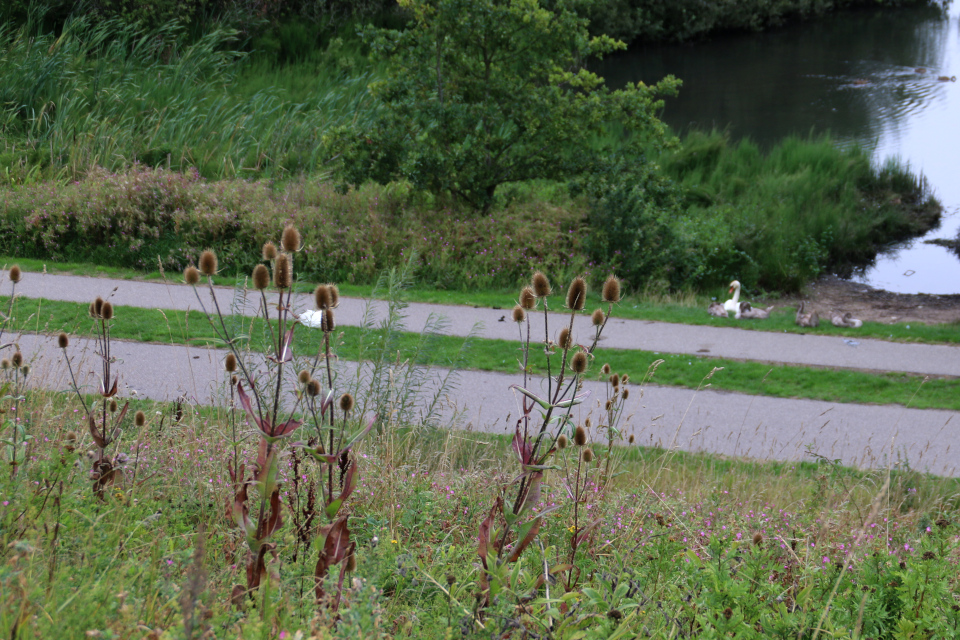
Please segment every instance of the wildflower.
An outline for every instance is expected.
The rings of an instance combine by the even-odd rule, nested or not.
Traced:
[[[145,414],[142,410],[138,410],[135,415],[134,422],[136,427],[143,427],[145,423]]]

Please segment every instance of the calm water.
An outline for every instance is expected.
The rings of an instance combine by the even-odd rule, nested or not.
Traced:
[[[945,10],[924,9],[845,12],[816,23],[802,24],[766,33],[722,37],[704,43],[635,49],[605,61],[598,70],[614,88],[639,79],[650,83],[670,73],[684,80],[679,96],[668,101],[662,118],[680,133],[689,128],[727,128],[735,138],[746,134],[762,145],[770,145],[788,135],[827,131],[842,144],[858,143],[875,150],[875,161],[896,155],[923,174],[946,209],[942,224],[927,235],[888,250],[857,279],[883,289],[908,293],[960,293],[960,259],[955,252],[922,241],[931,238],[957,238],[960,231],[960,82],[939,82],[939,76],[960,76],[960,3],[954,3]]]

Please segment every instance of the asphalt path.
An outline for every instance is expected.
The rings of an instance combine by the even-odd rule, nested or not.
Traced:
[[[901,343],[865,338],[853,340],[843,337],[744,330],[731,328],[619,319],[614,315],[604,331],[601,347],[717,357],[754,361],[942,376],[960,376],[960,346]],[[202,287],[199,301],[191,287],[183,284],[171,284],[64,275],[26,273],[16,290],[24,296],[87,303],[99,296],[110,299],[115,305],[178,310],[214,308],[209,289]],[[419,330],[438,317],[444,317],[443,332],[455,336],[476,335],[483,338],[519,340],[518,326],[509,320],[513,301],[504,300],[504,310],[412,302],[404,311],[406,326],[411,330]],[[376,323],[385,314],[386,302],[342,297],[336,313],[337,325],[360,326],[366,321]],[[215,289],[217,303],[225,313],[255,314],[259,306],[259,293],[220,287]],[[589,343],[594,335],[589,315],[580,315],[574,322],[574,340],[581,343]],[[293,300],[298,312],[313,308],[312,295],[298,295]],[[568,316],[551,313],[550,326],[556,331],[566,325]],[[542,322],[534,320],[535,339],[542,339]]]

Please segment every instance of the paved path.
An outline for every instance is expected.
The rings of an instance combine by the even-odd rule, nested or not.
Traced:
[[[849,346],[842,337],[743,330],[728,328],[618,319],[614,316],[605,330],[602,346],[621,349],[639,349],[664,353],[677,353],[790,364],[903,372],[944,376],[960,376],[960,346],[900,343],[871,339],[860,339],[857,346]],[[26,296],[87,303],[100,295],[118,305],[179,310],[198,309],[199,303],[191,288],[181,284],[167,284],[61,275],[26,273],[17,290]],[[413,330],[421,329],[431,315],[443,315],[449,320],[444,332],[465,337],[480,323],[479,337],[519,340],[517,326],[509,320],[511,301],[504,300],[504,310],[413,303],[405,310],[407,327]],[[384,302],[342,297],[337,314],[337,324],[359,326],[369,305],[375,317],[387,307]],[[238,307],[234,304],[235,289],[216,288],[218,303],[223,310],[251,314],[257,309],[259,298],[255,291]],[[575,323],[575,339],[583,344],[589,342],[593,334],[589,316],[579,316]],[[312,295],[296,296],[295,307],[299,310],[312,309]],[[558,330],[566,321],[558,316],[551,319],[550,326]],[[211,302],[208,291],[201,289],[203,302],[209,307]],[[541,328],[534,338],[543,339]],[[543,325],[534,322],[534,329]]]

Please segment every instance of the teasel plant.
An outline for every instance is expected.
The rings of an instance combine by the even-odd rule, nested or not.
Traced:
[[[23,357],[18,349],[11,358],[3,358],[0,362],[3,366],[0,372],[3,377],[0,387],[0,399],[6,406],[0,408],[0,412],[9,413],[4,425],[10,433],[10,437],[0,439],[5,446],[6,457],[11,469],[11,477],[15,477],[25,455],[18,455],[21,449],[25,451],[30,439],[25,430],[25,425],[15,409],[22,400],[22,390],[29,368],[24,372],[21,366],[15,366],[16,361],[23,364]],[[12,319],[16,296],[16,286],[22,278],[22,272],[18,265],[13,265],[7,273],[12,285],[9,303],[6,314],[0,313],[0,339]],[[0,350],[17,345],[11,342],[0,345]]]
[[[99,409],[94,402],[93,410],[87,406],[68,355],[69,337],[65,332],[58,335],[58,346],[63,352],[70,378],[70,384],[84,409],[88,429],[97,448],[93,457],[90,478],[93,483],[93,492],[99,499],[104,499],[108,486],[123,482],[124,474],[123,468],[129,460],[126,454],[118,453],[112,457],[107,454],[108,448],[120,439],[122,426],[129,408],[129,402],[125,402],[121,409],[116,397],[119,389],[119,373],[114,372],[115,358],[111,353],[111,325],[114,318],[113,304],[99,296],[89,305],[88,313],[93,322],[95,351],[100,367],[98,394],[99,398]]]
[[[582,381],[615,304],[620,301],[620,282],[611,275],[603,285],[602,298],[608,305],[605,313],[601,308],[592,314],[593,336],[588,346],[576,344],[573,335],[574,318],[585,308],[587,285],[582,277],[575,278],[567,290],[565,304],[569,319],[553,341],[550,329],[549,300],[553,293],[548,277],[537,271],[529,285],[523,288],[512,315],[520,333],[521,349],[519,365],[523,375],[523,385],[511,385],[518,395],[521,409],[511,446],[520,466],[520,472],[508,485],[501,487],[494,504],[480,525],[478,554],[482,565],[480,580],[481,595],[479,600],[482,609],[509,580],[509,565],[516,562],[538,534],[544,516],[557,509],[559,505],[533,514],[532,508],[539,501],[544,472],[559,468],[549,464],[551,456],[574,434],[572,408],[587,399],[588,393],[582,391]],[[544,338],[542,344],[546,365],[546,394],[541,396],[530,389],[530,355],[533,348],[533,324],[538,307],[542,310]],[[572,532],[574,539],[588,534],[591,526],[576,523]],[[555,571],[569,570],[561,565]]]

